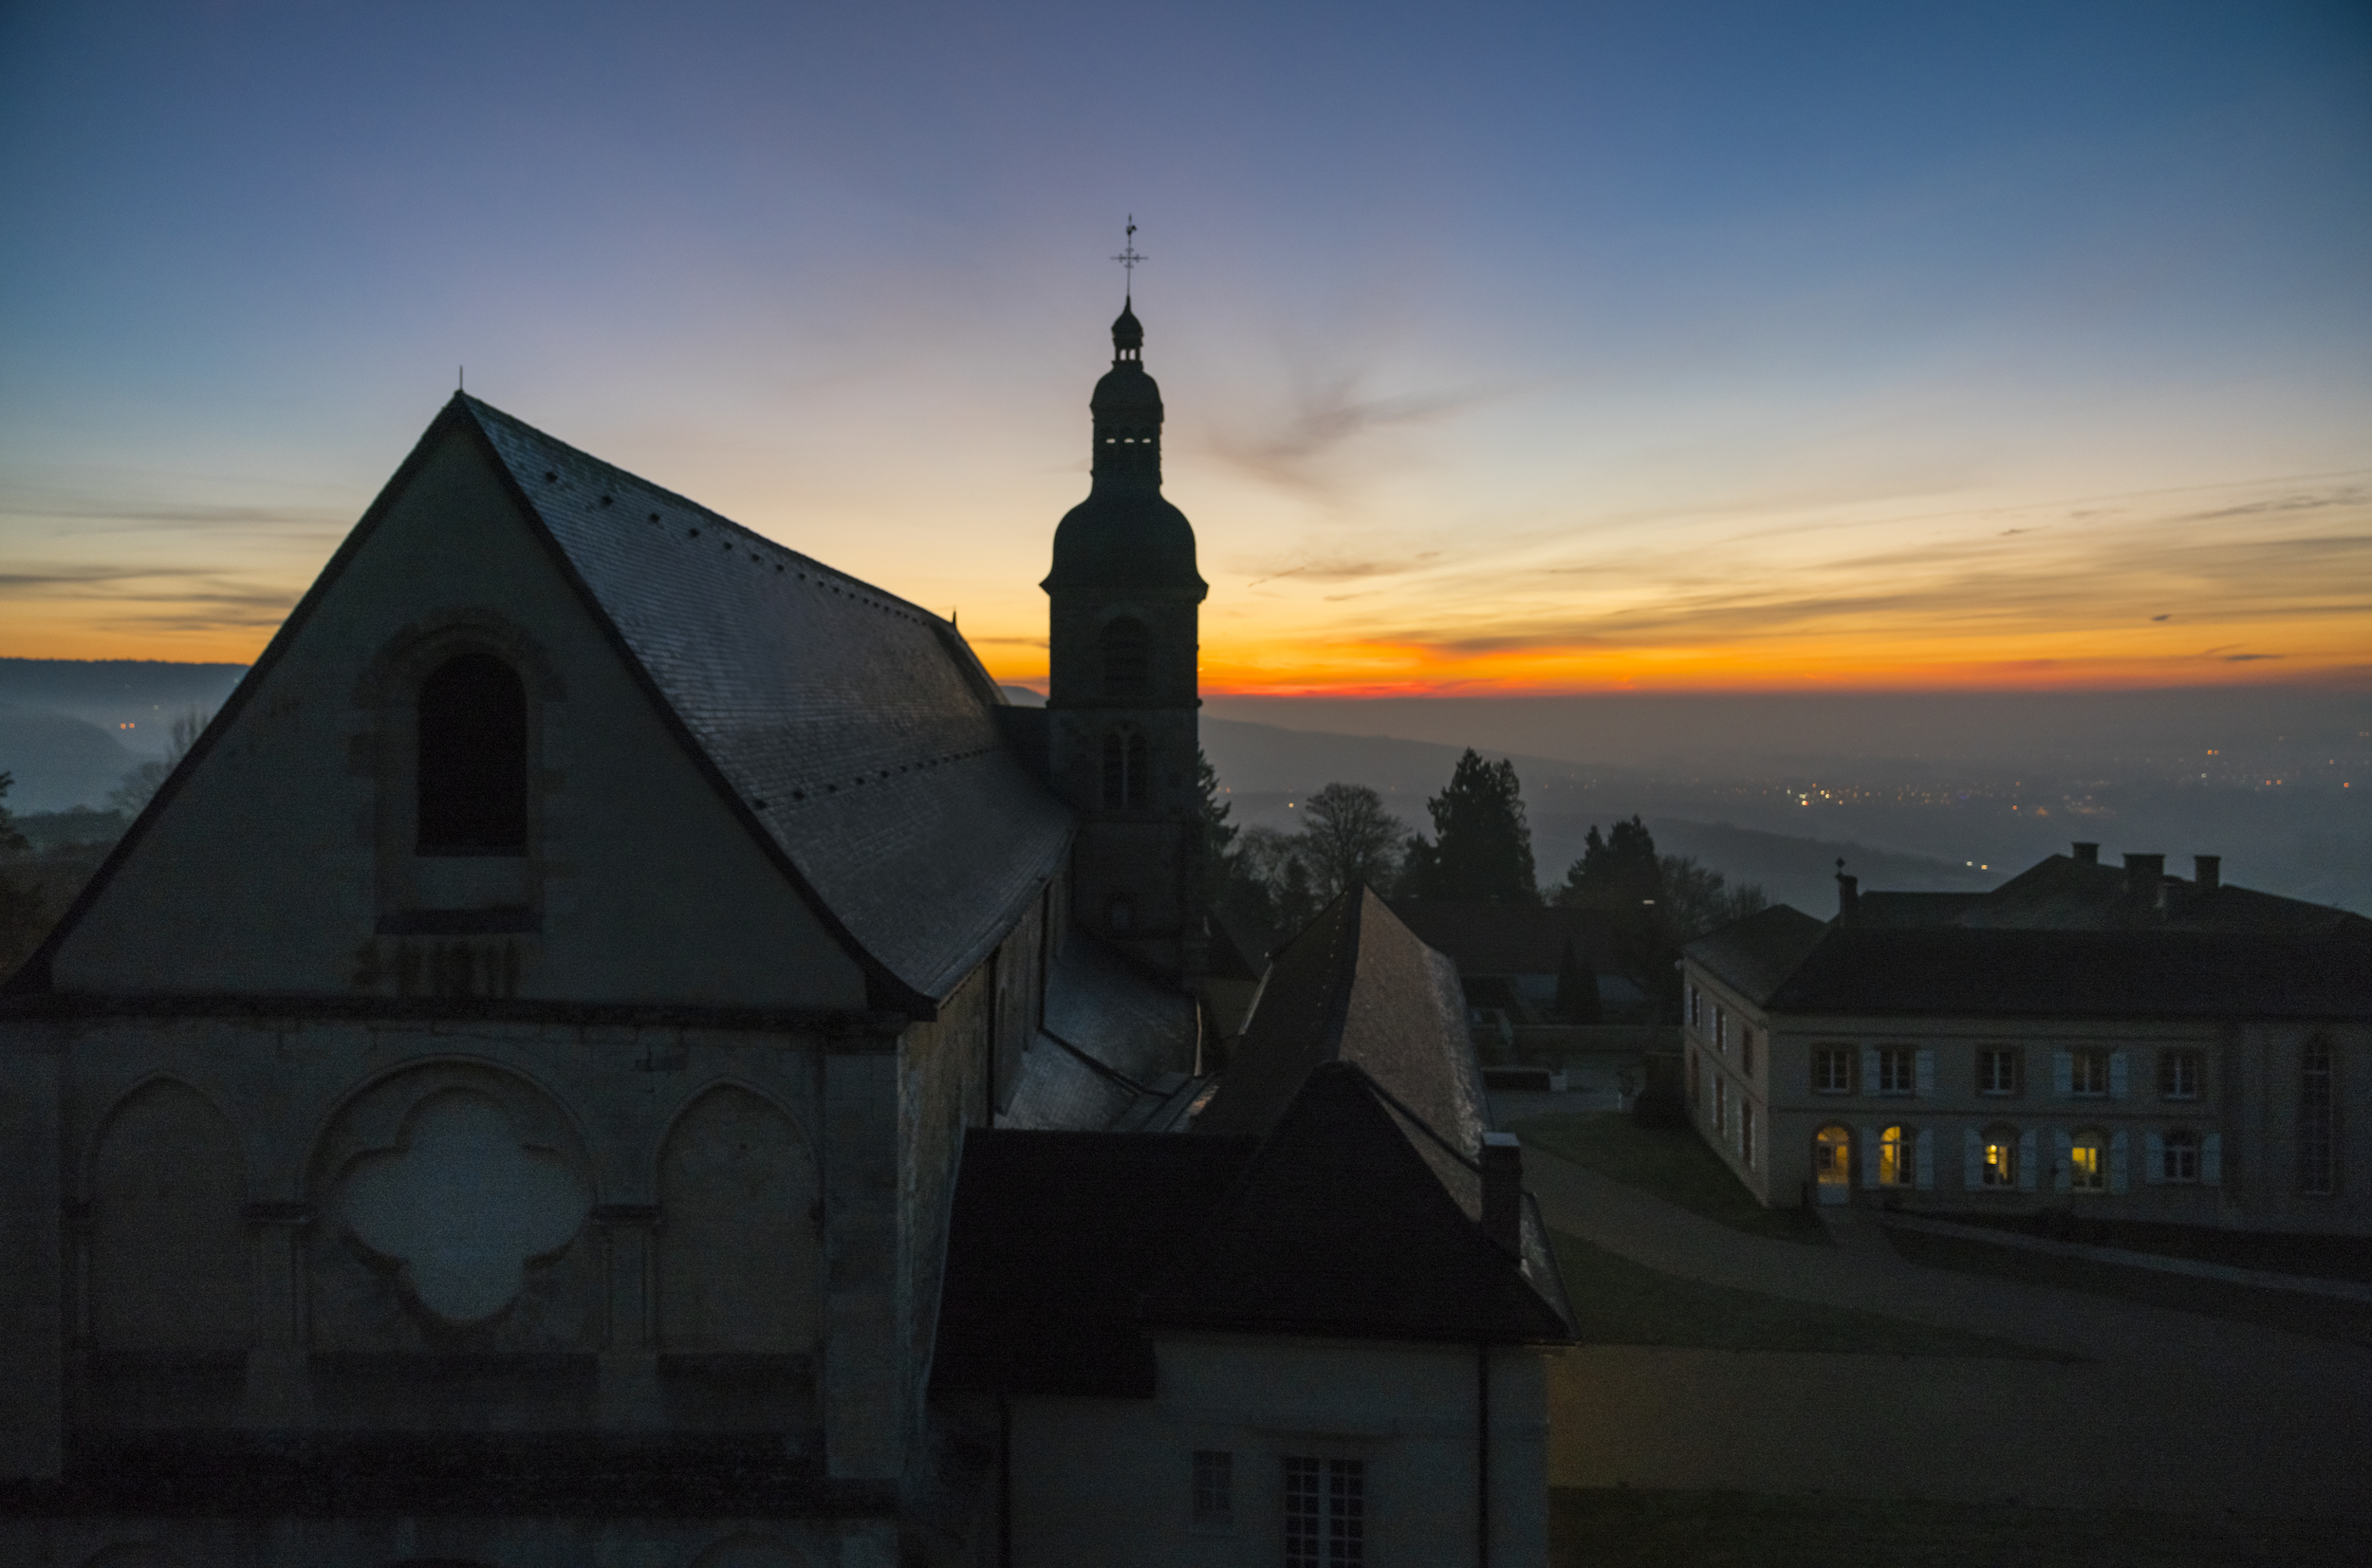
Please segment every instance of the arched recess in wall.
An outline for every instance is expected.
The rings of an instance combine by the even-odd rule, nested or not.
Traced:
[[[766,1099],[738,1085],[719,1085],[704,1091],[676,1120],[661,1149],[658,1179],[658,1219],[656,1235],[658,1330],[663,1352],[718,1354],[798,1354],[811,1351],[819,1338],[821,1285],[819,1188],[812,1152],[788,1116]]]
[[[601,1249],[584,1239],[599,1183],[581,1133],[552,1094],[511,1071],[476,1061],[437,1060],[411,1065],[362,1087],[330,1117],[315,1146],[306,1188],[316,1217],[304,1241],[309,1338],[315,1350],[379,1354],[459,1349],[489,1353],[592,1351],[602,1343],[606,1284]]]
[[[91,1163],[88,1301],[91,1342],[104,1350],[205,1353],[244,1350],[252,1338],[251,1245],[242,1211],[247,1196],[243,1154],[231,1123],[205,1097],[181,1082],[159,1078],[139,1086],[113,1111],[101,1132]]]

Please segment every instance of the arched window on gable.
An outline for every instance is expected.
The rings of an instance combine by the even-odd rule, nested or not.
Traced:
[[[1107,809],[1144,809],[1149,799],[1148,748],[1144,734],[1132,726],[1122,726],[1105,735],[1103,749],[1103,805]]]
[[[473,651],[447,659],[423,680],[417,697],[417,852],[428,856],[521,856],[527,852],[528,786],[527,702],[524,683],[514,668],[491,654]]]
[[[1147,692],[1150,681],[1150,636],[1144,623],[1132,618],[1121,618],[1103,628],[1100,643],[1103,695],[1107,698],[1140,696]]]

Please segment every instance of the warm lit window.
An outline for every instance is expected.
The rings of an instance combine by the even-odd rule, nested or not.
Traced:
[[[1915,1180],[1917,1133],[1901,1126],[1889,1126],[1881,1134],[1879,1146],[1879,1179],[1881,1186],[1905,1187],[1913,1185]]]
[[[2298,1135],[2299,1190],[2307,1195],[2325,1195],[2336,1191],[2336,1105],[2334,1094],[2334,1064],[2328,1044],[2318,1039],[2307,1043],[2301,1056]]]
[[[2020,1093],[2019,1075],[2020,1055],[2015,1049],[1992,1048],[1977,1052],[1977,1084],[1979,1094],[1991,1096],[2012,1096]]]
[[[1285,1568],[1359,1568],[1367,1561],[1364,1552],[1363,1461],[1288,1456],[1284,1459]]]
[[[1815,1178],[1823,1187],[1837,1188],[1845,1185],[1850,1180],[1850,1134],[1846,1128],[1831,1125],[1816,1132],[1813,1148],[1813,1164]]]
[[[1103,749],[1103,803],[1106,809],[1142,809],[1148,802],[1149,786],[1147,744],[1143,733],[1129,725],[1105,735]]]
[[[1910,1096],[1916,1091],[1916,1051],[1908,1047],[1886,1047],[1877,1050],[1877,1082],[1875,1092],[1880,1095],[1898,1096]]]
[[[2110,1053],[2104,1050],[2087,1049],[2069,1052],[2070,1061],[2069,1094],[2080,1097],[2105,1097],[2110,1089]]]
[[[2084,1131],[2074,1134],[2069,1152],[2070,1170],[2069,1188],[2073,1192],[2103,1192],[2108,1190],[2108,1168],[2105,1137],[2098,1131]]]
[[[2196,1183],[2200,1178],[2200,1139],[2196,1133],[2187,1130],[2177,1130],[2165,1134],[2162,1146],[2162,1180],[2168,1183]]]
[[[454,656],[433,671],[419,688],[417,710],[417,848],[424,856],[522,856],[527,850],[528,777],[527,704],[524,684],[512,667],[490,654],[473,652]]]
[[[1852,1051],[1842,1048],[1820,1048],[1813,1051],[1813,1091],[1822,1094],[1849,1094],[1852,1088]]]
[[[2015,1189],[2018,1181],[2018,1135],[2013,1129],[1996,1126],[1986,1131],[1982,1136],[1980,1171],[1982,1188],[1992,1190]]]
[[[1125,617],[1109,624],[1103,632],[1100,646],[1103,681],[1103,693],[1107,698],[1143,695],[1150,681],[1150,636],[1143,622]]]
[[[1193,1457],[1192,1522],[1195,1527],[1205,1529],[1225,1529],[1232,1526],[1232,1453],[1225,1450],[1196,1450]]]
[[[2159,1054],[2159,1090],[2162,1098],[2170,1099],[2196,1099],[2200,1094],[2201,1057],[2199,1052],[2191,1050],[2167,1050]]]

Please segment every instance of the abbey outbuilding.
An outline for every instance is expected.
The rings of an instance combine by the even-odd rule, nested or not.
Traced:
[[[1128,309],[1093,397],[1092,491],[1054,534],[1047,705],[1012,707],[950,622],[459,395],[448,403],[156,799],[0,1002],[0,1559],[62,1568],[630,1564],[709,1568],[1074,1562],[1539,1563],[1545,1559],[1545,1351],[1568,1339],[1570,1318],[1510,1141],[1491,1132],[1453,970],[1359,889],[1288,947],[1224,1064],[1205,1017],[1211,952],[1198,863],[1195,534],[1160,489],[1161,401]]]

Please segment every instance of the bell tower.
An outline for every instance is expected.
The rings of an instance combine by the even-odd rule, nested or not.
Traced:
[[[1082,925],[1158,971],[1190,986],[1198,976],[1203,941],[1196,809],[1198,605],[1209,590],[1196,572],[1195,537],[1188,520],[1160,492],[1161,397],[1141,359],[1143,333],[1131,300],[1112,326],[1114,360],[1090,397],[1093,435],[1090,495],[1064,517],[1055,534],[1052,570],[1042,585],[1049,597],[1049,773],[1054,785],[1081,813],[1084,826],[1073,864],[1073,907]]]

